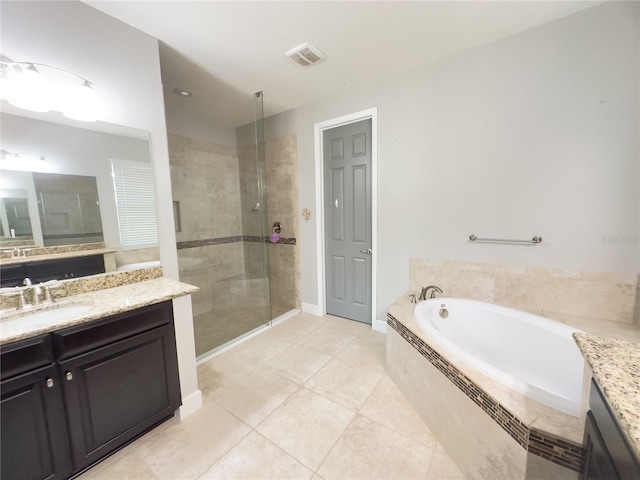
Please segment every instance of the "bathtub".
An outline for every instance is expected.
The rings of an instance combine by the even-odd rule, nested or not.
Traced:
[[[572,333],[581,331],[549,319],[507,307],[464,299],[448,298],[435,298],[420,303],[415,307],[414,316],[421,329],[438,343],[486,376],[543,404],[573,416],[580,417],[584,370],[584,359],[572,338]]]
[[[150,261],[148,262],[144,262],[128,264],[122,265],[116,268],[116,271],[129,271],[134,270],[154,267],[161,266],[161,261]]]

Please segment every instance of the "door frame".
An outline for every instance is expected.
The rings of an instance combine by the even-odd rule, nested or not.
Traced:
[[[373,253],[372,258],[371,284],[372,292],[371,298],[372,302],[371,324],[373,330],[386,332],[386,323],[377,319],[377,303],[376,299],[377,285],[377,180],[377,122],[378,116],[377,107],[368,109],[338,117],[314,124],[315,169],[316,209],[316,229],[318,233],[317,252],[317,263],[318,307],[320,315],[326,315],[326,300],[325,283],[326,279],[325,264],[325,222],[324,199],[324,148],[323,131],[364,120],[371,120],[372,134],[371,142],[372,154],[372,246]]]

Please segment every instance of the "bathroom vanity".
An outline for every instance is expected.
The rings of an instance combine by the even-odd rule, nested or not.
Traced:
[[[640,464],[638,458],[633,452],[625,435],[618,423],[606,399],[595,381],[592,381],[590,392],[590,409],[587,413],[585,428],[585,447],[586,453],[584,479],[605,480],[631,480],[640,478]]]
[[[64,479],[81,472],[155,426],[173,416],[181,401],[173,311],[171,299],[198,290],[194,287],[162,278],[156,278],[113,288],[67,297],[39,312],[21,315],[11,312],[3,318],[0,340],[1,436],[0,477],[10,479]]]
[[[29,278],[33,283],[45,282],[51,280],[58,280],[83,277],[104,273],[111,270],[115,270],[115,259],[113,255],[116,250],[106,248],[103,242],[96,243],[47,247],[42,247],[7,249],[0,250],[0,287],[7,287],[22,286],[25,278]]]
[[[51,259],[17,263],[4,264],[0,265],[1,274],[0,281],[0,287],[10,287],[22,285],[25,278],[30,278],[34,283],[47,281],[82,277],[106,272],[105,271],[104,254],[96,254],[94,255],[80,256],[68,258]]]
[[[640,381],[640,345],[628,342],[585,334],[578,334],[574,337],[593,373],[589,393],[589,410],[586,415],[584,441],[585,451],[584,480],[635,480],[640,478]]]

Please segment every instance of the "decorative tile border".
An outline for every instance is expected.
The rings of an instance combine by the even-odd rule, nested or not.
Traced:
[[[194,248],[213,245],[218,245],[232,243],[243,242],[272,243],[267,236],[246,236],[240,235],[238,236],[234,236],[213,238],[198,240],[177,242],[177,250],[181,249]],[[281,237],[280,240],[275,244],[294,245],[298,244],[295,237],[288,238]]]
[[[387,313],[387,324],[393,329],[464,393],[489,416],[522,447],[530,453],[577,472],[582,472],[584,450],[581,445],[578,445],[537,429],[529,427],[485,392],[475,383],[446,359],[403,325],[399,320]]]
[[[180,250],[181,249],[194,248],[213,245],[217,245],[240,242],[244,240],[242,236],[231,236],[229,237],[225,237],[213,238],[198,240],[177,242],[177,249]]]

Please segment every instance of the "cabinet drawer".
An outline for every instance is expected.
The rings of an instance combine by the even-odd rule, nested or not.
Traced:
[[[172,324],[173,320],[172,304],[169,300],[161,303],[141,308],[131,312],[127,312],[84,324],[57,331],[52,333],[53,343],[57,359],[65,359],[131,336],[144,332],[163,325]]]
[[[104,259],[103,255],[91,255],[93,256],[80,257],[65,259],[34,262],[25,264],[27,276],[35,283],[56,279],[56,280],[87,276],[105,272]]]
[[[0,347],[0,363],[1,379],[5,380],[17,375],[54,362],[54,353],[51,338],[49,334],[39,336],[11,343]]]

